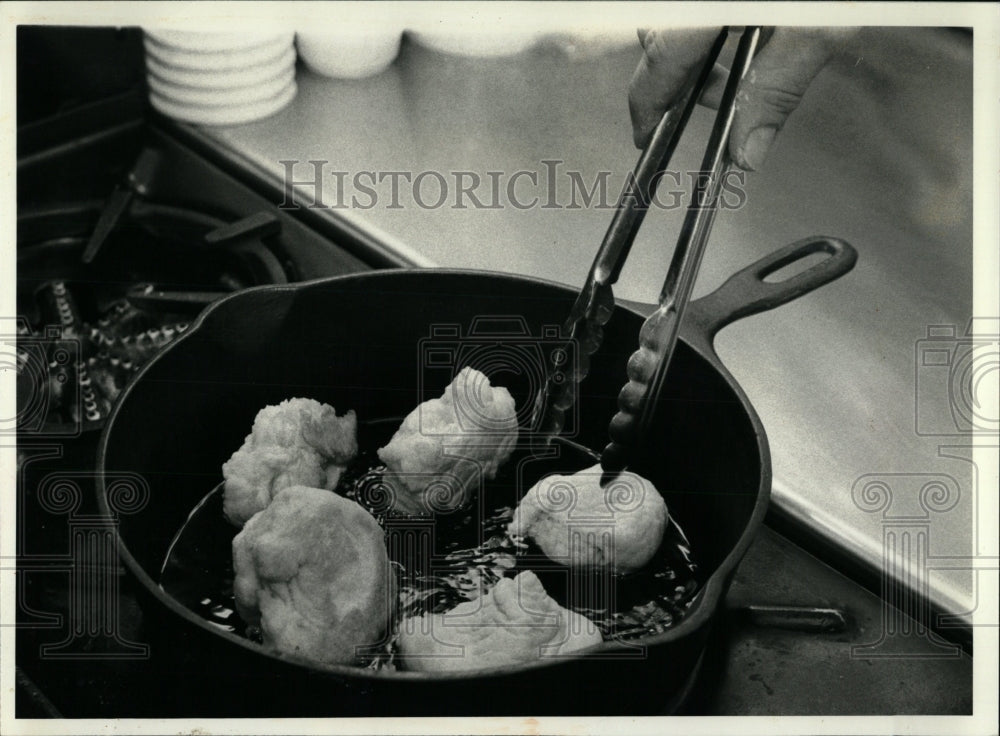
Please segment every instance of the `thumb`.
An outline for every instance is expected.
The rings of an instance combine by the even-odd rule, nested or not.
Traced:
[[[639,30],[639,39],[644,53],[633,75],[629,88],[629,103],[635,145],[640,148],[644,146],[664,113],[675,101],[685,82],[700,65],[719,32],[719,28],[698,28],[700,29]]]
[[[776,29],[767,44],[754,59],[740,87],[730,141],[730,152],[735,162],[743,169],[756,170],[762,165],[778,131],[782,128],[789,115],[797,108],[809,85],[853,30],[848,29],[826,28],[821,29],[784,27]]]

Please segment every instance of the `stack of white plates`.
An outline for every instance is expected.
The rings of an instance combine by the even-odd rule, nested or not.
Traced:
[[[161,113],[181,121],[209,125],[232,125],[260,119],[276,113],[290,103],[296,94],[294,33],[217,33],[192,31],[145,29],[146,67],[151,104]]]

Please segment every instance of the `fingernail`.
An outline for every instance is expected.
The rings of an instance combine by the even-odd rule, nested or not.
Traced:
[[[752,131],[748,136],[746,141],[740,150],[738,163],[742,168],[754,171],[758,170],[763,164],[767,154],[774,140],[777,130],[773,127],[761,127]]]

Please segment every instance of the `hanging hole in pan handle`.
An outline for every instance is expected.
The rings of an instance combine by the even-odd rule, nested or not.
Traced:
[[[766,256],[734,274],[715,291],[690,304],[686,318],[689,327],[699,333],[709,342],[718,331],[735,320],[780,306],[835,280],[852,270],[857,261],[857,252],[847,241],[827,236],[816,236],[797,241]],[[825,259],[783,280],[771,281],[765,280],[783,269],[815,254],[827,254]]]

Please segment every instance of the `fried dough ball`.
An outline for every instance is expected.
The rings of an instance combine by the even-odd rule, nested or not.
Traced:
[[[636,571],[649,562],[659,547],[668,522],[668,510],[662,497],[651,482],[633,473],[623,472],[601,485],[602,471],[600,464],[571,475],[550,475],[531,488],[518,505],[508,529],[510,536],[532,539],[550,559],[577,568],[604,568],[619,573]]]
[[[423,402],[407,416],[388,444],[378,451],[378,456],[388,467],[383,479],[392,491],[392,508],[407,514],[426,514],[453,510],[464,504],[470,493],[483,480],[494,478],[499,467],[509,458],[517,439],[518,429],[514,399],[505,387],[493,387],[486,375],[467,366],[461,370],[440,398]]]
[[[395,578],[390,568],[382,530],[373,517],[358,504],[328,490],[294,486],[280,491],[267,508],[251,518],[233,541],[234,593],[238,612],[248,623],[261,626],[265,647],[324,663],[347,664],[355,662],[358,652],[380,643],[387,629],[396,601]]]
[[[256,415],[252,430],[242,445],[221,468],[225,479],[224,514],[234,525],[241,526],[255,514],[265,508],[279,491],[290,486],[299,485],[333,490],[344,468],[357,454],[357,421],[353,410],[338,418],[334,408],[311,399],[293,397],[275,406],[267,406]]]
[[[560,656],[601,643],[602,637],[596,626],[586,617],[562,607],[548,595],[533,572],[525,571],[512,578],[503,578],[489,592],[477,599],[462,603],[447,613],[408,618],[401,623],[397,644],[401,665],[410,670],[437,672],[477,669],[533,661],[541,657]]]

